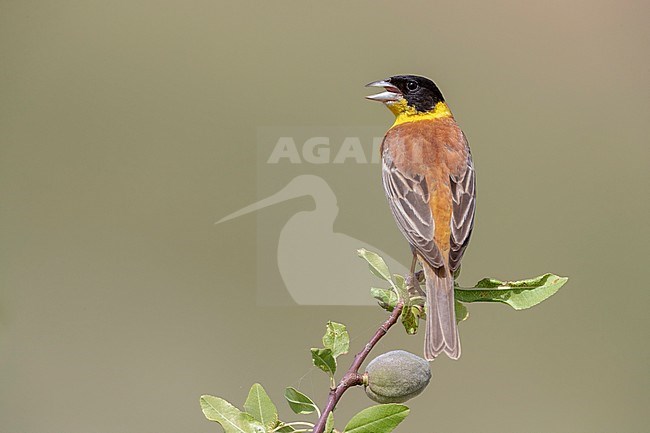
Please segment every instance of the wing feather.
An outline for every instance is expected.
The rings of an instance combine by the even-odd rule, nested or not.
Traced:
[[[443,259],[434,241],[434,232],[435,226],[429,203],[429,191],[425,177],[419,174],[410,174],[402,172],[395,166],[388,151],[385,150],[383,155],[382,174],[383,184],[388,200],[390,208],[400,230],[410,243],[432,266],[437,267],[443,266]]]
[[[475,184],[475,173],[472,158],[468,147],[468,154],[467,163],[464,170],[457,176],[450,176],[453,205],[452,208],[450,253],[449,258],[449,264],[452,272],[459,268],[461,259],[468,244],[471,233],[473,229],[476,197]]]

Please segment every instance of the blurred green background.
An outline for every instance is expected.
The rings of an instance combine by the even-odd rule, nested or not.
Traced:
[[[638,432],[648,430],[650,394],[646,261],[648,257],[649,11],[648,1],[450,2],[281,2],[251,3],[204,1],[0,1],[0,386],[0,432],[216,432],[220,427],[203,419],[197,400],[202,393],[220,395],[240,406],[252,382],[262,382],[287,418],[291,418],[281,390],[293,384],[322,403],[326,396],[327,378],[310,367],[308,347],[318,345],[327,319],[347,323],[357,351],[385,315],[376,307],[257,307],[256,242],[255,216],[240,218],[226,227],[212,224],[219,218],[256,200],[256,129],[261,126],[375,125],[380,136],[392,121],[387,109],[364,100],[364,83],[399,73],[426,74],[439,84],[471,143],[478,174],[479,205],[474,236],[464,262],[462,282],[469,285],[484,276],[519,278],[551,271],[572,278],[561,292],[533,310],[517,313],[502,305],[470,305],[471,319],[461,325],[464,357],[456,363],[443,358],[433,363],[433,382],[423,395],[409,403],[413,411],[398,431],[457,432]],[[383,230],[382,247],[397,255],[408,254],[403,239],[392,223],[377,176],[376,190],[341,194],[336,229],[366,239]],[[351,390],[335,414],[340,429],[354,412],[369,404],[361,390]],[[376,353],[400,347],[420,354],[422,336],[406,337],[400,330],[383,340]],[[268,210],[287,214],[311,205],[305,200]],[[376,224],[364,223],[369,214],[376,217]]]

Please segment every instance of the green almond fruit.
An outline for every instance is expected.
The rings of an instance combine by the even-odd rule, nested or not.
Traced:
[[[429,364],[425,359],[403,350],[396,350],[381,355],[372,360],[366,368],[365,381],[365,391],[369,398],[379,403],[399,403],[404,402],[420,394],[427,386],[431,378],[431,372]]]

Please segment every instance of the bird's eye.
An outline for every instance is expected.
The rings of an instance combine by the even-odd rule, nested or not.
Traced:
[[[417,90],[419,86],[418,85],[415,81],[408,81],[406,84],[406,86],[407,90],[412,92]]]

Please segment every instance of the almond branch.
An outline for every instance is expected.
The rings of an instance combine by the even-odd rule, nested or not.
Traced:
[[[350,367],[336,387],[331,389],[329,393],[327,404],[313,429],[313,433],[324,433],[325,425],[329,414],[333,411],[341,397],[349,388],[363,384],[362,376],[358,373],[359,369],[368,355],[377,343],[399,319],[404,305],[401,299],[393,310],[390,316],[378,329],[373,336],[365,346],[363,350],[356,355]]]

